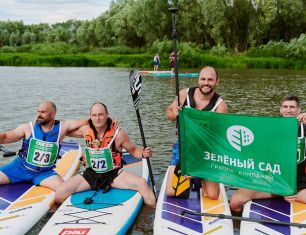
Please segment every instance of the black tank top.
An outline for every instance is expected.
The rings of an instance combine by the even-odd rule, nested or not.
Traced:
[[[214,93],[214,94],[209,103],[209,104],[202,109],[204,111],[210,111],[215,107],[216,103],[220,96],[216,93]],[[188,95],[190,103],[190,107],[195,108],[195,103],[194,96],[195,90],[199,87],[190,87],[187,95]],[[183,104],[183,108],[184,107],[188,105],[187,102],[187,96]]]

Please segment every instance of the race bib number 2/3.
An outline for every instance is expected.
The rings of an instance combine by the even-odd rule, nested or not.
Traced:
[[[27,162],[33,165],[43,167],[53,166],[57,157],[57,155],[59,147],[57,143],[48,142],[35,139],[31,139],[30,141],[28,153],[27,158]]]
[[[109,148],[97,149],[86,148],[85,151],[86,159],[88,166],[98,173],[102,173],[110,171],[114,169],[113,161],[112,156],[111,150]]]

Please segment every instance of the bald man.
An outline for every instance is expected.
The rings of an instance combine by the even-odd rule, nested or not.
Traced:
[[[56,105],[50,101],[44,101],[39,106],[37,110],[37,116],[36,121],[22,124],[15,129],[6,132],[0,133],[0,144],[4,144],[16,142],[23,139],[22,146],[15,160],[4,166],[0,167],[0,184],[16,183],[26,181],[31,181],[36,185],[44,186],[54,190],[63,182],[62,178],[53,170],[58,156],[59,146],[66,134],[88,123],[88,121],[84,119],[78,120],[69,120],[62,122],[55,120],[56,110]],[[39,146],[44,145],[46,142],[51,148],[45,149],[43,153],[39,150]]]
[[[155,208],[155,198],[145,179],[132,173],[122,170],[122,150],[123,148],[133,156],[138,159],[152,157],[152,150],[148,147],[143,149],[136,146],[129,138],[124,130],[117,128],[115,124],[110,117],[106,105],[98,102],[93,104],[90,110],[90,118],[87,125],[81,127],[76,131],[70,134],[75,137],[84,137],[86,146],[85,153],[86,158],[84,163],[88,166],[82,174],[79,174],[64,182],[56,191],[56,202],[61,203],[67,198],[74,193],[84,191],[91,189],[98,190],[103,190],[107,191],[110,187],[122,189],[129,189],[137,191],[143,196],[145,204]],[[92,159],[92,154],[99,155],[100,162],[107,162],[107,164],[91,164],[96,159]]]
[[[185,106],[194,108],[199,110],[216,112],[221,113],[227,113],[228,111],[227,105],[215,91],[215,89],[219,82],[218,74],[215,68],[209,66],[205,66],[200,70],[198,81],[198,85],[193,87],[183,89],[179,92],[180,100],[179,106],[176,99],[171,103],[167,109],[166,114],[168,120],[173,121],[177,121],[178,113],[181,108]],[[170,166],[168,173],[166,192],[168,196],[174,196],[178,197],[185,198],[189,196],[188,188],[184,182],[189,178],[181,179],[180,170],[179,163],[179,147],[178,142],[173,145],[173,157],[171,161]],[[201,183],[203,187],[203,192],[211,199],[217,199],[219,195],[219,184],[214,182],[209,181],[201,178]],[[177,180],[173,180],[174,176]]]

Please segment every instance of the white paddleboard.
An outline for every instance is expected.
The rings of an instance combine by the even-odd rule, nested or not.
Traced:
[[[111,188],[108,192],[104,193],[100,191],[97,192],[93,190],[77,193],[66,199],[65,201],[58,209],[45,226],[40,233],[40,235],[75,234],[90,235],[99,234],[105,234],[109,235],[116,234],[125,234],[126,232],[133,223],[143,203],[143,199],[140,193],[130,190],[124,190]],[[147,180],[148,178],[148,167],[145,159],[139,160],[134,158],[128,154],[124,154],[123,158],[127,164],[122,168],[125,170],[141,176]],[[84,204],[84,199],[87,197],[91,197],[94,193],[93,204]]]
[[[281,197],[277,198],[255,200],[247,202],[244,207],[243,212],[243,217],[254,218],[252,219],[272,220],[284,222],[299,223],[306,224],[306,204],[301,203],[297,202],[290,203],[286,201]],[[306,228],[302,228],[290,226],[286,226],[266,223],[260,223],[254,222],[242,221],[240,227],[240,235],[263,235],[267,234],[272,235],[299,235],[306,234]]]
[[[40,186],[36,186],[31,183],[26,183],[9,184],[0,186],[0,235],[20,235],[24,234],[42,218],[53,205],[55,202],[55,192],[48,188]],[[77,172],[80,163],[79,159],[82,152],[80,146],[74,142],[63,142],[60,152],[62,158],[59,160],[55,169],[64,180],[67,180]]]
[[[202,194],[202,189],[198,189],[194,191],[190,191],[189,199],[180,199],[166,196],[165,192],[168,170],[165,175],[159,196],[155,215],[154,226],[154,234],[157,235],[169,234],[182,235],[204,235],[202,234],[223,235],[233,235],[233,225],[232,220],[224,219],[213,217],[200,216],[187,214],[182,215],[183,210],[187,210],[197,212],[217,214],[231,215],[226,193],[223,184],[220,184],[220,194],[218,200],[212,200]]]

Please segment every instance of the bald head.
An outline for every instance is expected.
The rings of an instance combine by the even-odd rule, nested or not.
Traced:
[[[219,80],[218,81],[218,76],[217,72],[213,67],[209,66],[206,66],[201,69],[198,80],[198,86],[199,90],[203,96],[209,96],[213,95],[215,89],[218,84]]]
[[[92,105],[90,109],[90,113],[91,115],[92,111],[97,109],[101,110],[101,109],[105,111],[107,114],[108,112],[107,108],[105,104],[100,102],[96,102],[93,104]]]
[[[210,76],[216,78],[217,81],[218,79],[218,74],[215,68],[211,66],[205,66],[201,69],[200,73],[200,77],[202,73],[206,74],[210,74]]]
[[[43,101],[39,106],[37,112],[37,122],[41,125],[46,125],[50,123],[53,123],[54,121],[57,109],[55,104],[51,101]]]
[[[41,105],[45,106],[53,112],[56,113],[57,112],[57,108],[54,102],[50,101],[45,101],[41,103],[40,106],[43,106]]]
[[[101,128],[103,128],[106,124],[107,126],[107,121],[109,116],[106,105],[102,103],[98,102],[96,102],[91,106],[90,113],[90,118],[93,125],[96,129]]]

